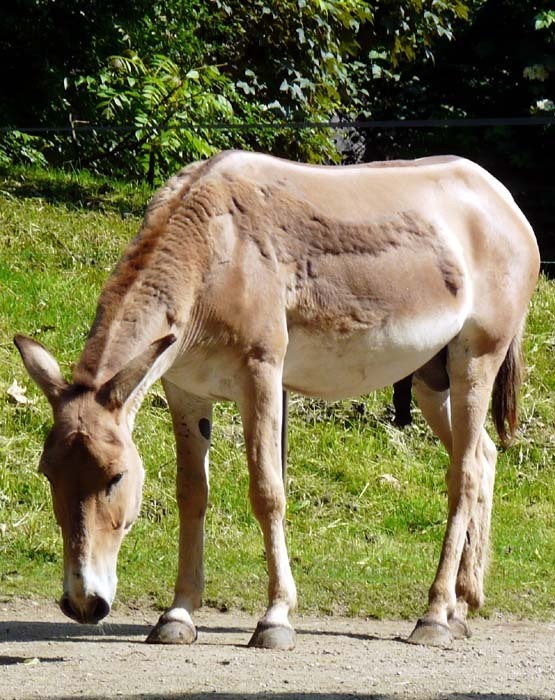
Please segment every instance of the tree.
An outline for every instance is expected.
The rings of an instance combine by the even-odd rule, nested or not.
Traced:
[[[5,9],[4,59],[12,74],[10,108],[0,114],[4,124],[63,124],[78,127],[86,123],[113,127],[112,131],[98,130],[84,137],[76,127],[70,137],[50,139],[48,157],[60,161],[160,180],[184,162],[208,155],[212,150],[233,146],[256,148],[299,159],[317,161],[339,159],[333,132],[319,129],[233,129],[239,122],[273,124],[283,121],[328,121],[337,114],[353,116],[367,109],[370,97],[364,76],[396,75],[405,63],[430,59],[433,41],[452,34],[454,22],[465,18],[470,2],[434,0],[274,0],[170,0],[147,3],[143,0],[100,1],[70,0],[16,0]],[[186,122],[230,123],[231,129],[190,130],[182,128]],[[18,84],[17,54],[22,46],[28,49],[21,67],[29,78]],[[124,125],[132,125],[131,133],[118,131]],[[37,25],[43,30],[35,45]]]

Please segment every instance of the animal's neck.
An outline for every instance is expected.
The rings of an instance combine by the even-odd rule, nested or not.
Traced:
[[[173,179],[153,198],[138,236],[130,245],[103,290],[98,305],[95,320],[80,360],[74,372],[74,381],[96,389],[125,366],[128,361],[143,351],[150,343],[171,332],[181,338],[188,333],[189,318],[211,253],[207,238],[208,221],[211,215],[211,191],[190,199],[186,196],[199,167],[191,166]]]
[[[140,300],[135,300],[134,304],[124,303],[121,309],[112,310],[99,305],[96,318],[82,354],[73,376],[74,382],[96,389],[122,369],[134,357],[140,354],[154,341],[171,332],[176,332],[175,325],[169,317],[165,308],[159,304],[152,304],[141,305]]]
[[[96,389],[122,369],[133,358],[145,350],[154,341],[170,333],[175,334],[178,338],[187,332],[190,313],[198,290],[201,266],[193,264],[195,260],[186,254],[188,247],[184,241],[173,255],[164,239],[160,245],[149,250],[149,256],[142,256],[140,242],[132,245],[105,286],[99,301],[94,322],[83,352],[74,373],[74,382]]]

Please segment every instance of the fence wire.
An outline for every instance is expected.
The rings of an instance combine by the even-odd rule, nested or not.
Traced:
[[[335,119],[328,121],[280,121],[248,123],[213,122],[203,123],[186,122],[178,126],[172,125],[171,131],[244,131],[321,130],[349,130],[366,131],[378,129],[388,130],[405,129],[418,129],[496,127],[542,127],[555,125],[555,115],[551,116],[472,118],[416,119],[355,120]],[[96,124],[74,121],[67,125],[0,126],[0,134],[18,133],[53,135],[72,135],[75,139],[79,134],[106,133],[132,133],[140,129],[143,134],[154,134],[167,130],[167,126],[140,127],[128,124],[118,125]],[[555,267],[555,260],[541,260],[542,267]]]
[[[535,117],[464,118],[427,119],[369,120],[336,120],[316,122],[308,121],[283,121],[248,123],[213,122],[203,123],[186,122],[178,126],[172,125],[170,130],[177,131],[210,130],[215,131],[281,130],[324,129],[340,130],[345,129],[367,130],[378,129],[464,127],[521,126],[555,126],[555,116],[539,116]],[[0,126],[0,133],[56,134],[87,133],[120,133],[133,132],[139,129],[144,133],[157,133],[169,127],[139,127],[135,125],[111,125],[82,123],[76,121],[68,125],[48,126]]]

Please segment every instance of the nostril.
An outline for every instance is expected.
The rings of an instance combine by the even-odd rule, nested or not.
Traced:
[[[70,618],[80,623],[96,624],[110,613],[110,605],[102,597],[95,595],[88,598],[83,609],[74,605],[71,600],[68,594],[64,594],[61,599],[59,604],[63,613]]]
[[[61,599],[59,603],[61,609],[64,614],[73,620],[80,621],[80,618],[75,609],[72,605],[68,595],[64,594]]]
[[[95,596],[94,600],[92,604],[90,615],[90,621],[96,623],[97,623],[108,615],[110,611],[110,605],[103,598],[99,596]]]

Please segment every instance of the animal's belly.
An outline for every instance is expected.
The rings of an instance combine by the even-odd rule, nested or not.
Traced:
[[[463,321],[455,315],[439,319],[413,320],[374,329],[357,331],[346,336],[336,333],[311,332],[303,328],[290,328],[289,343],[284,365],[283,383],[286,388],[306,395],[336,400],[365,394],[398,381],[423,365],[445,346],[459,332]]]
[[[444,309],[432,318],[390,319],[387,323],[346,333],[308,329],[304,326],[290,326],[288,344],[283,371],[283,386],[302,394],[333,400],[358,396],[394,383],[422,366],[458,334],[466,317],[466,312],[463,306],[457,311]],[[239,400],[243,394],[246,370],[243,354],[236,348],[217,345],[199,348],[178,359],[166,373],[166,378],[189,393],[213,400]]]

